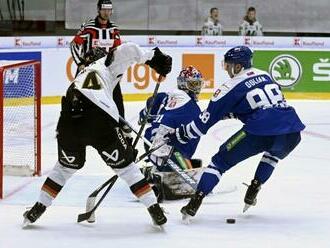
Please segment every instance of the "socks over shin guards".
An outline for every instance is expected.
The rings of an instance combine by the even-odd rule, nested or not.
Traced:
[[[265,153],[262,158],[258,166],[255,174],[255,178],[257,179],[263,184],[269,179],[278,163],[279,159],[277,157],[273,156],[268,153]]]
[[[40,202],[47,207],[51,205],[53,200],[54,200],[63,187],[48,177],[44,183],[41,189],[41,190],[38,202],[39,201]]]
[[[53,200],[57,197],[58,194],[62,189],[65,184],[77,170],[75,169],[67,168],[63,166],[62,166],[58,161],[42,186],[40,194],[39,199],[38,201],[47,207],[51,205]]]
[[[157,203],[157,200],[155,195],[151,188],[151,187],[147,182],[145,178],[138,167],[135,163],[131,163],[130,165],[122,169],[117,169],[116,172],[120,178],[122,178],[129,186],[133,194],[148,208],[152,205]]]
[[[219,182],[221,177],[221,175],[219,171],[215,166],[211,165],[209,165],[204,171],[198,183],[197,190],[197,191],[201,192],[205,195],[209,194],[213,189]]]
[[[218,183],[219,183],[221,176],[220,172],[213,166],[211,165],[209,165],[204,171],[201,177],[197,187],[197,191],[201,192],[205,195],[209,194]]]

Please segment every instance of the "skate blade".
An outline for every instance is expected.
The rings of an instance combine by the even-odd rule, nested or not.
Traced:
[[[33,223],[29,222],[31,221],[26,218],[24,218],[23,223],[21,225],[22,229],[26,228],[27,227],[31,224]]]
[[[245,204],[244,208],[243,209],[243,213],[244,213],[253,205]]]
[[[182,222],[187,225],[189,225],[190,224],[193,217],[188,214],[182,214]]]
[[[159,225],[153,222],[152,224],[153,228],[154,228],[159,231],[164,231],[165,230],[164,225],[165,224]]]

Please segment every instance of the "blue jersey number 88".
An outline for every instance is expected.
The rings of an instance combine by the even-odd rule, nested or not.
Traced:
[[[284,100],[283,95],[277,84],[267,84],[263,89],[259,88],[250,91],[246,94],[246,98],[251,108],[254,109],[264,107],[269,107],[275,104],[281,103]]]

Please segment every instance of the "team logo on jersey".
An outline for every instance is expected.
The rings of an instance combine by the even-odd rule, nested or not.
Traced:
[[[69,156],[63,151],[65,150],[61,150],[62,155],[63,155],[62,159],[64,159],[70,164],[72,164],[75,160],[76,158],[73,156]]]
[[[116,149],[110,154],[105,151],[102,151],[102,154],[107,157],[107,160],[111,159],[111,160],[115,162],[117,161],[119,156],[119,152],[118,149]]]
[[[273,80],[281,86],[284,87],[291,87],[297,83],[298,83],[301,78],[303,71],[302,72],[302,67],[298,59],[291,55],[285,54],[281,55],[280,55],[273,59],[271,63],[269,68],[269,72]]]

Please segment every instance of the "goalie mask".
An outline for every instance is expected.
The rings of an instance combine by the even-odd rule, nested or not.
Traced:
[[[203,80],[202,75],[199,70],[192,66],[188,66],[182,70],[177,78],[178,89],[182,90],[186,92],[191,96],[193,96],[196,101],[199,94],[203,86],[204,81]]]

